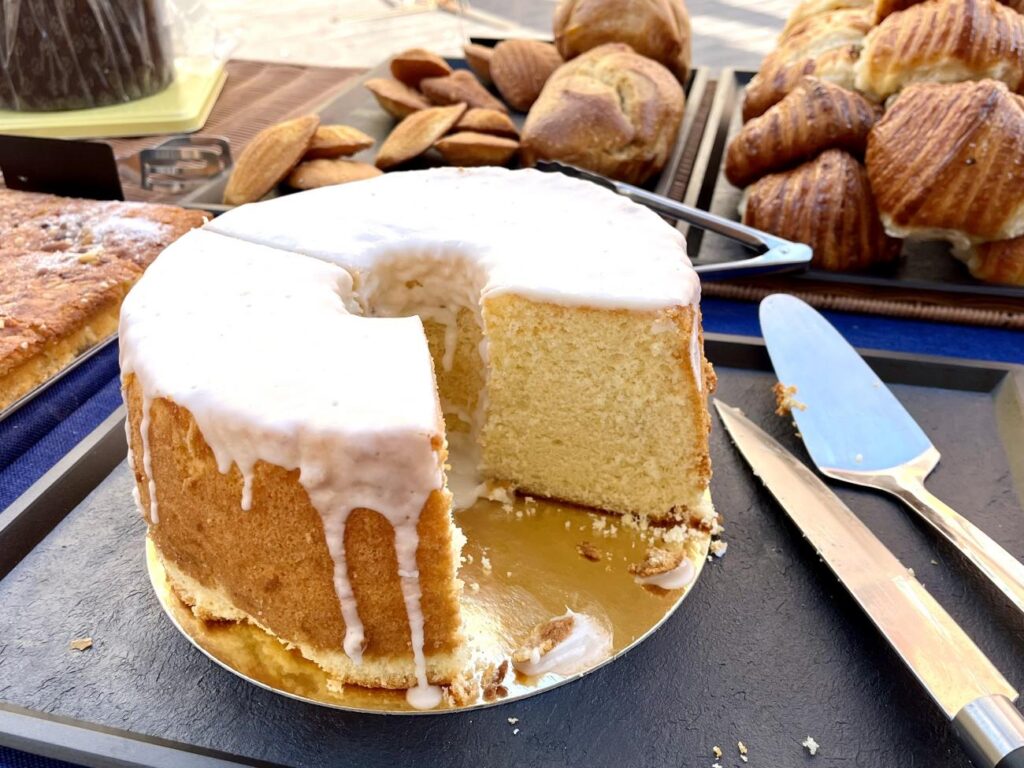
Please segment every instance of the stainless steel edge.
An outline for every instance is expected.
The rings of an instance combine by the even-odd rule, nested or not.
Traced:
[[[805,465],[735,409],[715,399],[715,404],[726,430],[750,466],[904,662],[950,721],[969,703],[985,696],[1000,695],[1015,701],[1018,693],[950,616],[850,509]]]
[[[691,142],[699,106],[705,95],[710,78],[708,67],[693,68],[689,89],[686,94],[683,116],[669,160],[662,172],[654,190],[656,194],[668,197],[679,171],[680,165]]]

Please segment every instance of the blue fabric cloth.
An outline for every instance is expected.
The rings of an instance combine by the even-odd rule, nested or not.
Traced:
[[[121,403],[116,348],[112,347],[80,367],[10,419],[0,424],[0,509],[7,506],[111,413]],[[1024,332],[826,311],[826,315],[851,344],[859,347],[1024,364]],[[760,336],[756,303],[707,298],[702,301],[705,332]],[[0,747],[0,768],[67,768],[68,764]]]

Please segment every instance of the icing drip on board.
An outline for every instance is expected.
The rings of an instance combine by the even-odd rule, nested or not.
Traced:
[[[684,557],[678,566],[666,572],[642,577],[638,577],[634,580],[639,584],[655,586],[666,590],[681,589],[689,585],[695,577],[696,571],[694,566],[690,560]]]
[[[568,610],[561,618],[572,617],[572,626],[570,634],[545,653],[536,648],[529,659],[513,662],[515,669],[525,675],[538,675],[553,673],[567,676],[587,668],[610,653],[612,639],[609,631],[600,625],[592,616]]]

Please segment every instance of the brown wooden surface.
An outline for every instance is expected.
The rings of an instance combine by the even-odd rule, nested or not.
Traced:
[[[206,124],[196,135],[220,136],[229,139],[233,157],[237,157],[246,144],[257,132],[270,125],[291,117],[315,111],[322,104],[343,88],[350,78],[361,73],[362,69],[302,66],[252,61],[232,60],[227,63],[228,78]],[[129,200],[172,202],[179,196],[157,191],[145,190],[139,185],[138,154],[142,149],[156,146],[166,140],[168,136],[147,136],[143,137],[110,140],[120,167],[125,198]]]

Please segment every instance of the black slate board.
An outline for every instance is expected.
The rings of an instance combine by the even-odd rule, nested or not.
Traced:
[[[939,714],[878,634],[749,472],[717,423],[713,431],[714,501],[726,519],[727,554],[708,566],[688,600],[660,631],[622,659],[573,684],[509,705],[462,714],[406,718],[349,714],[296,702],[249,685],[205,659],[180,636],[160,610],[145,573],[142,523],[130,499],[131,479],[123,462],[106,478],[107,467],[124,455],[123,434],[115,416],[75,455],[0,517],[0,550],[16,551],[24,534],[10,520],[68,508],[88,477],[96,488],[0,581],[0,743],[91,764],[108,764],[115,751],[122,764],[184,765],[220,759],[288,765],[449,766],[711,766],[713,745],[724,748],[723,767],[741,766],[735,742],[749,746],[751,766],[967,766],[966,760]],[[1017,556],[1024,556],[1024,368],[877,354],[868,358],[942,450],[944,459],[928,483],[931,490],[964,513]],[[838,487],[840,495],[949,610],[1014,685],[1024,684],[1024,623],[995,590],[968,571],[963,559],[895,503],[868,491]],[[803,456],[787,419],[776,418],[766,355],[758,343],[710,335],[706,348],[719,373],[719,397],[745,412]],[[84,654],[68,650],[69,639],[89,634],[96,645]],[[813,759],[799,744],[809,734],[822,745]]]
[[[964,264],[955,258],[946,244],[905,242],[901,261],[860,272],[839,273],[814,269],[780,278],[792,290],[815,291],[912,301],[1001,310],[1018,313],[1024,310],[1024,287],[989,284],[973,278]],[[724,174],[725,153],[729,142],[742,126],[743,90],[756,73],[726,69],[717,82],[713,104],[683,202],[733,220],[739,220],[738,207],[743,192],[730,184]],[[740,245],[721,236],[692,228],[688,236],[690,257],[699,262],[734,261],[744,253]],[[781,290],[778,277],[766,283],[748,281],[752,285],[762,284]]]

